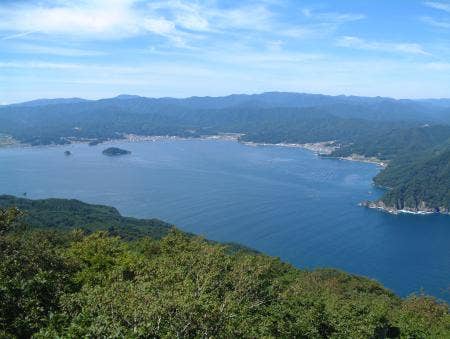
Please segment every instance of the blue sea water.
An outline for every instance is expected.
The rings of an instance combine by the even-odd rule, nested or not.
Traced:
[[[450,216],[392,215],[360,207],[358,203],[363,200],[377,198],[382,192],[372,186],[372,179],[380,169],[371,164],[319,158],[311,152],[299,148],[265,147],[251,147],[228,141],[180,140],[161,140],[154,142],[114,142],[91,147],[85,144],[75,144],[67,146],[22,148],[16,147],[0,149],[0,194],[22,195],[25,191],[30,198],[62,197],[115,206],[124,215],[144,218],[156,217],[175,224],[180,228],[218,241],[235,241],[280,258],[302,268],[333,267],[375,279],[402,296],[422,290],[445,300],[450,300],[450,294],[442,292],[450,287]],[[111,145],[131,150],[133,154],[119,157],[102,156],[102,150]],[[73,156],[64,156],[64,150],[72,151]]]

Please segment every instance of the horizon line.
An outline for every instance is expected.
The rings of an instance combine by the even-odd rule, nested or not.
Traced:
[[[0,106],[5,106],[18,105],[37,101],[54,100],[73,100],[96,101],[114,99],[122,97],[127,100],[125,97],[129,97],[129,99],[135,98],[154,99],[172,99],[183,100],[195,98],[224,98],[234,96],[255,96],[267,94],[286,94],[309,95],[313,95],[329,97],[352,97],[374,99],[386,99],[400,101],[406,100],[415,101],[438,100],[450,100],[450,97],[434,97],[412,98],[403,98],[377,95],[373,96],[348,94],[328,94],[308,92],[278,91],[263,91],[265,92],[247,93],[233,93],[229,94],[212,96],[210,95],[203,95],[180,96],[181,97],[173,96],[149,96],[134,94],[129,94],[123,93],[116,95],[105,97],[100,97],[90,98],[74,96],[72,97],[42,97],[23,101],[11,102],[4,102],[0,103]]]

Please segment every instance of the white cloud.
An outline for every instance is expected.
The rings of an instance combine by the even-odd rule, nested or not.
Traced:
[[[37,54],[42,54],[64,56],[72,57],[93,56],[101,56],[107,54],[104,52],[75,48],[62,47],[56,46],[48,46],[25,43],[16,44],[18,43],[12,45],[13,50],[20,53]]]
[[[36,33],[38,32],[34,31],[29,31],[27,32],[17,33],[15,34],[7,35],[1,38],[0,39],[1,40],[10,40],[25,37],[31,34]]]
[[[22,90],[18,91],[9,77],[0,80],[0,89],[9,94],[8,101],[21,101],[38,97],[78,96],[83,97],[103,97],[126,92],[150,96],[222,95],[234,93],[257,92],[276,90],[283,91],[312,92],[334,94],[379,95],[401,97],[448,96],[448,86],[441,86],[448,78],[450,70],[447,66],[401,60],[371,58],[361,61],[353,61],[345,59],[322,59],[306,61],[300,55],[294,68],[292,64],[282,62],[286,55],[278,56],[274,52],[270,60],[256,62],[250,54],[244,61],[237,57],[233,60],[230,55],[230,62],[240,62],[238,67],[216,67],[202,63],[195,64],[162,62],[137,65],[129,68],[120,66],[95,64],[34,64],[40,67],[52,67],[67,68],[58,76],[42,77],[44,70],[37,69],[32,72],[24,72],[16,80]],[[277,67],[275,77],[271,67]],[[241,67],[245,67],[244,73]]]
[[[82,67],[82,65],[73,63],[57,63],[45,62],[31,61],[21,62],[7,61],[5,62],[0,62],[0,68],[11,69],[15,68],[32,69],[56,69],[60,70],[69,69],[78,69]]]
[[[179,31],[174,22],[144,7],[141,0],[83,0],[79,1],[69,0],[56,1],[50,6],[48,2],[44,3],[38,2],[36,4],[27,2],[14,5],[0,5],[0,32],[7,32],[2,40],[19,38],[34,34],[75,38],[89,40],[116,40],[140,35],[151,34],[163,36],[179,44],[187,34]]]
[[[441,2],[431,1],[425,1],[424,4],[429,7],[440,10],[450,13],[450,3]]]
[[[220,33],[232,34],[238,30],[247,30],[252,32],[265,31],[271,33],[276,22],[272,21],[272,14],[265,4],[249,5],[243,5],[226,9],[218,8],[215,1],[194,2],[183,0],[151,1],[145,0],[55,0],[43,2],[24,2],[13,5],[0,3],[0,40],[7,40],[45,36],[62,39],[66,37],[84,40],[117,40],[126,38],[151,34],[166,38],[173,46],[186,48],[190,47],[190,43],[210,37],[209,34]]]
[[[435,27],[447,29],[450,29],[450,21],[447,21],[437,20],[431,17],[425,16],[426,17],[422,17],[421,19],[423,22]]]
[[[390,52],[397,53],[401,53],[419,55],[432,55],[425,50],[420,44],[414,43],[396,43],[388,42],[368,41],[357,37],[349,36],[344,36],[337,40],[337,46],[364,50],[373,51]]]
[[[450,71],[450,63],[436,62],[432,62],[434,63],[429,63],[425,65],[425,68],[430,70],[437,71]]]
[[[365,15],[349,13],[319,12],[302,10],[308,22],[303,25],[283,19],[278,12],[280,5],[272,1],[259,1],[243,3],[232,7],[219,6],[217,1],[211,0],[197,1],[177,0],[53,0],[40,2],[19,2],[15,5],[0,4],[0,34],[4,34],[2,39],[16,39],[31,35],[38,35],[66,37],[89,40],[114,40],[149,34],[161,36],[178,47],[188,47],[190,43],[213,37],[216,34],[237,35],[243,31],[253,34],[265,33],[293,38],[314,38],[333,31],[342,24],[363,19]],[[245,40],[245,34],[238,37]]]
[[[364,14],[356,13],[324,12],[320,12],[312,10],[308,8],[304,8],[300,10],[300,12],[306,20],[301,26],[296,26],[281,30],[280,34],[293,38],[319,38],[328,36],[334,33],[344,24],[365,19],[366,17]]]
[[[275,23],[271,21],[273,18],[273,13],[267,8],[265,4],[259,4],[243,5],[230,8],[220,8],[214,5],[214,2],[204,1],[206,2],[198,2],[178,0],[167,0],[165,1],[156,1],[148,4],[148,8],[157,13],[165,13],[179,28],[200,32],[219,32],[229,30],[244,30],[246,29],[255,31],[262,30],[268,30]]]
[[[367,17],[363,14],[349,13],[327,12],[315,12],[308,9],[302,9],[302,13],[305,17],[314,19],[322,22],[337,23],[343,23],[362,20]]]

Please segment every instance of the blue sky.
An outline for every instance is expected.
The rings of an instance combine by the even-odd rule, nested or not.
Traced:
[[[124,93],[156,97],[164,96],[183,97],[194,95],[225,95],[233,93],[257,93],[267,91],[288,91],[329,94],[377,95],[403,98],[450,97],[450,0],[264,0],[260,1],[178,0],[41,0],[1,0],[0,5],[0,103],[9,103],[44,97],[77,97],[94,98],[109,97]]]

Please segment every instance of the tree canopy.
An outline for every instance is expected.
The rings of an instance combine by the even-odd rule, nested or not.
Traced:
[[[275,258],[247,252],[228,253],[225,245],[216,244],[173,230],[161,239],[146,237],[127,241],[103,231],[87,234],[83,231],[31,230],[3,226],[12,222],[10,218],[1,218],[0,227],[8,230],[0,235],[0,337],[37,338],[60,337],[95,337],[160,338],[185,337],[226,338],[233,337],[364,338],[445,338],[450,336],[450,317],[448,305],[426,296],[416,295],[401,299],[375,281],[330,269],[309,271],[297,269]],[[17,212],[2,210],[2,215],[13,215]]]

